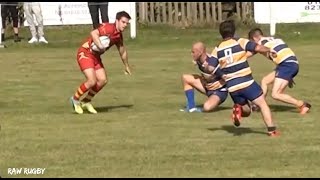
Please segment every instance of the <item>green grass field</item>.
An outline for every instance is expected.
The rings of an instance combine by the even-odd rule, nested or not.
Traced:
[[[78,115],[74,114],[68,99],[84,79],[79,69],[75,59],[78,46],[89,33],[91,26],[57,27],[45,27],[49,45],[28,45],[29,29],[21,28],[22,43],[16,44],[9,38],[5,43],[9,48],[0,49],[1,94],[0,105],[0,176],[5,177],[320,177],[320,135],[320,126],[318,109],[320,102],[319,94],[320,58],[319,49],[320,25],[299,25],[279,25],[277,31],[278,35],[283,38],[296,53],[300,60],[301,70],[295,80],[297,84],[289,93],[312,103],[313,109],[308,115],[300,116],[294,107],[268,99],[276,123],[282,134],[277,138],[268,137],[259,112],[244,120],[241,128],[234,128],[230,119],[232,101],[230,97],[216,112],[203,114],[189,114],[178,111],[185,105],[185,99],[180,80],[181,74],[198,72],[191,62],[190,50],[192,42],[200,40],[208,44],[210,50],[217,42],[219,37],[217,29],[208,28],[177,29],[165,27],[138,27],[137,39],[131,40],[127,31],[125,35],[133,76],[124,76],[122,63],[115,47],[102,56],[108,73],[109,83],[96,97],[93,102],[99,112],[95,115],[88,114]],[[250,61],[255,79],[259,82],[263,76],[273,69],[273,64],[258,54]],[[44,175],[8,175],[8,168],[46,168]],[[197,93],[196,102],[200,105],[204,102],[205,97]],[[244,36],[249,29],[242,28],[237,35]],[[299,30],[300,35],[295,34]]]

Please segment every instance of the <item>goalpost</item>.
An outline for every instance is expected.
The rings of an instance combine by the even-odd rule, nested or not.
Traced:
[[[269,10],[270,14],[269,17],[270,31],[270,35],[273,36],[275,35],[276,31],[276,19],[275,19],[276,17],[274,16],[275,12],[275,7],[277,6],[273,6],[273,3],[275,2],[269,2]]]
[[[130,12],[129,12],[131,15],[132,21],[131,19],[130,26],[130,35],[132,39],[136,38],[136,27],[137,29],[136,24],[136,2],[130,2]]]
[[[0,24],[1,35],[0,38],[0,48],[4,48],[5,47],[2,43],[2,19],[0,15],[0,21],[1,21]],[[0,9],[0,13],[1,15],[1,7]],[[0,8],[1,6],[3,4],[0,4]]]

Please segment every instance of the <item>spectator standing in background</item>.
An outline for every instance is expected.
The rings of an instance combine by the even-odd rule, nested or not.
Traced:
[[[24,4],[23,6],[26,17],[27,22],[29,25],[29,27],[32,37],[28,42],[29,43],[42,42],[47,44],[49,42],[44,38],[43,23],[43,19],[41,7],[39,2],[24,2]],[[33,14],[35,15],[38,26],[38,28],[36,28],[36,24],[35,23]]]
[[[101,15],[102,23],[109,23],[108,10],[108,2],[88,2],[88,6],[92,21],[93,25],[93,29],[97,29],[100,23],[99,20],[99,8]]]
[[[19,38],[18,19],[18,2],[1,2],[1,9],[2,27],[1,31],[2,41],[6,40],[5,39],[5,35],[6,23],[7,17],[10,17],[11,17],[13,25],[14,35],[14,42],[19,42],[22,40]],[[10,12],[10,16],[9,15]]]

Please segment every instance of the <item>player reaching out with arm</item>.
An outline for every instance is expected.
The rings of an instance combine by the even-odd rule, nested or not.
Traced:
[[[125,67],[125,73],[131,75],[131,73],[128,61],[128,54],[126,49],[124,45],[122,34],[121,35],[121,40],[119,41],[115,44],[119,52],[119,54]],[[93,41],[97,46],[100,50],[100,52],[104,52],[108,47],[103,47],[103,46],[99,38],[100,37],[100,33],[98,29],[96,29],[91,32],[91,36]],[[119,23],[119,28],[120,32],[124,31],[126,24],[126,22],[122,22],[122,23],[123,24]]]
[[[258,28],[253,28],[249,33],[249,39],[257,43],[258,44],[263,45],[269,48],[274,50],[276,54],[272,55],[261,53],[274,63],[276,66],[275,70],[269,73],[268,75],[264,76],[261,82],[261,86],[265,97],[267,95],[268,85],[273,83],[272,94],[272,98],[279,101],[289,104],[293,105],[298,108],[301,114],[305,114],[311,109],[311,104],[302,100],[299,100],[285,93],[286,86],[292,86],[293,81],[294,77],[298,74],[299,70],[299,63],[297,58],[293,51],[288,46],[282,39],[278,39],[273,37],[264,37],[262,30]]]
[[[131,75],[131,72],[128,61],[128,53],[123,43],[123,41],[120,42],[116,44],[116,45],[119,52],[119,54],[125,67],[125,74],[127,74]]]
[[[278,132],[274,123],[273,122],[272,115],[269,107],[263,95],[262,89],[254,79],[252,75],[252,72],[247,59],[250,54],[252,54],[247,51],[254,53],[253,54],[257,52],[262,53],[268,53],[272,55],[275,54],[273,50],[263,46],[250,41],[244,38],[234,38],[234,36],[236,29],[235,25],[233,21],[225,21],[220,24],[219,29],[222,40],[217,46],[214,50],[212,54],[218,58],[220,65],[221,70],[227,75],[226,86],[234,103],[232,115],[232,119],[235,126],[240,126],[241,118],[249,116],[251,112],[251,109],[247,101],[251,101],[260,107],[263,120],[267,128],[268,135],[273,136],[277,136]]]
[[[83,114],[83,108],[85,108],[91,113],[95,114],[97,112],[94,108],[91,103],[92,98],[107,84],[107,77],[105,69],[101,59],[101,55],[108,50],[115,44],[118,48],[119,54],[125,66],[125,71],[130,74],[131,74],[130,68],[129,68],[127,52],[123,44],[123,40],[122,33],[128,25],[131,18],[129,14],[125,11],[121,11],[116,14],[116,19],[115,23],[103,23],[95,30],[91,31],[90,36],[81,46],[78,50],[77,57],[77,61],[83,74],[85,75],[86,79],[78,88],[74,95],[70,99],[73,106],[75,112],[79,114]],[[110,41],[108,46],[104,47],[99,38],[102,36],[108,36]],[[95,43],[99,51],[93,51],[90,44]]]

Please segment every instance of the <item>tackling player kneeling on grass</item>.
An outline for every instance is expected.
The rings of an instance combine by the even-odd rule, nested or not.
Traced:
[[[191,52],[192,57],[194,62],[198,67],[202,75],[196,74],[182,74],[182,82],[187,101],[187,108],[182,111],[191,112],[200,112],[204,111],[207,112],[212,111],[227,99],[228,93],[225,87],[225,83],[222,77],[221,71],[219,68],[219,64],[218,59],[214,57],[207,54],[205,45],[201,41],[193,44]],[[208,96],[208,98],[204,104],[202,108],[197,108],[195,104],[194,95],[194,88],[200,92]]]
[[[91,35],[81,46],[78,50],[77,57],[77,61],[79,65],[81,70],[84,74],[87,80],[80,85],[75,93],[70,99],[75,112],[79,114],[83,114],[83,108],[85,108],[91,113],[95,114],[97,112],[94,108],[90,102],[95,95],[106,85],[107,81],[107,76],[101,59],[101,55],[111,47],[115,44],[119,52],[121,58],[125,67],[125,73],[130,75],[131,73],[128,61],[127,51],[124,45],[122,33],[128,25],[131,18],[127,12],[121,11],[116,14],[116,19],[115,23],[103,23],[95,30],[91,31]],[[110,40],[109,46],[105,47],[101,44],[99,37],[102,36],[108,36]],[[94,41],[95,45],[101,50],[98,52],[92,50],[91,45]]]

